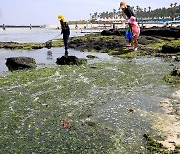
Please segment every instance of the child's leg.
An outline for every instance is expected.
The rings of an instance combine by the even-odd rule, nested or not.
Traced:
[[[133,35],[131,41],[131,45],[134,49],[134,36]]]
[[[138,46],[138,35],[135,35],[134,38],[134,48],[137,48]]]
[[[138,45],[138,35],[135,35],[134,38],[134,50],[135,52],[138,48],[137,49]]]

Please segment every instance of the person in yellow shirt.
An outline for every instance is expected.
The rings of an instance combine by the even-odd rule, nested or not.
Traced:
[[[63,38],[65,49],[65,55],[68,56],[68,41],[70,33],[70,29],[68,24],[63,14],[59,14],[58,17],[59,22],[60,20],[61,28],[61,34],[63,34]]]

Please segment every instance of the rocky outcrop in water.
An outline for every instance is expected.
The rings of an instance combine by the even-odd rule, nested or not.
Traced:
[[[11,50],[16,49],[30,50],[35,49],[40,49],[44,47],[44,44],[42,43],[24,43],[10,42],[0,42],[0,48],[11,49]]]
[[[64,56],[57,58],[56,64],[57,63],[59,65],[79,65],[85,63],[86,63],[87,60],[86,59],[82,59],[78,58],[75,56]]]
[[[125,35],[125,30],[117,30],[112,29],[108,30],[103,30],[101,33],[101,35],[105,36],[116,35],[118,36]]]
[[[173,84],[180,85],[180,68],[176,67],[171,71],[171,73],[165,76],[164,79],[165,81],[170,83]]]
[[[126,43],[126,40],[123,38],[122,38],[115,36],[111,36],[105,37],[101,35],[88,35],[84,36],[75,38],[71,38],[69,42],[69,47],[77,50],[84,51],[91,51],[102,52],[106,52],[112,49],[118,48],[122,48]]]
[[[26,57],[9,57],[11,58],[7,58],[6,65],[10,71],[12,71],[20,69],[31,69],[36,68],[36,63],[34,58]]]
[[[154,36],[169,37],[180,38],[180,27],[172,27],[174,28],[168,27],[164,27],[166,28],[160,27],[154,27],[150,28],[141,28],[141,35],[150,36]],[[109,29],[111,30],[103,30],[101,33],[101,35],[105,36],[116,35],[125,35],[125,29],[121,29],[117,30]]]
[[[164,28],[158,27],[152,27],[154,28],[142,29],[141,30],[141,35],[152,36],[156,36],[169,37],[180,38],[180,27],[175,27],[177,28],[173,27],[174,28],[168,27]]]

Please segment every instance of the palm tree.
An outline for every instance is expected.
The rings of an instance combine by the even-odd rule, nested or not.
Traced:
[[[149,5],[148,10],[149,8],[149,12],[151,12],[151,7]]]
[[[92,20],[92,14],[90,12],[90,20]]]
[[[113,9],[114,19],[116,18],[116,9]]]

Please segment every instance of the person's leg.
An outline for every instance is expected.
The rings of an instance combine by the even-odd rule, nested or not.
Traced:
[[[138,35],[135,35],[134,38],[134,50],[137,50],[138,44]]]
[[[132,38],[131,39],[130,37],[128,46],[131,46]]]
[[[132,36],[131,42],[132,50],[134,47],[134,36]]]
[[[63,37],[65,49],[65,55],[68,55],[68,44],[69,34],[64,34]]]

